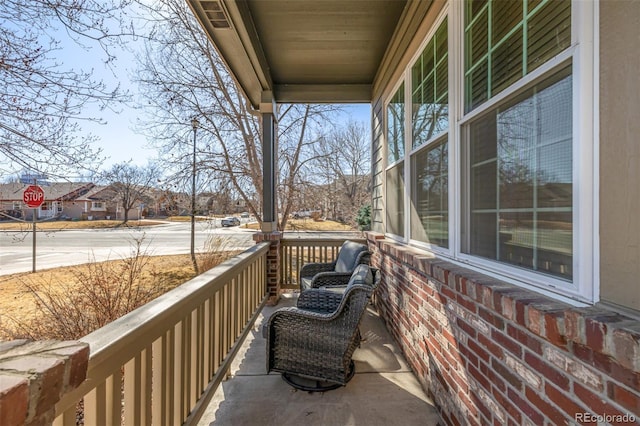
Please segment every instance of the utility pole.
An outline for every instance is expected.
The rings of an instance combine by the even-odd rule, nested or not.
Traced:
[[[191,236],[190,249],[191,257],[195,273],[197,275],[199,274],[197,260],[195,254],[195,222],[196,200],[196,136],[199,125],[199,121],[194,117],[191,121],[193,132],[193,147],[192,170],[192,183],[191,206]]]

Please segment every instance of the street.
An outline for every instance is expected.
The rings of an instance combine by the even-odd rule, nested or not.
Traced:
[[[75,230],[53,231],[38,231],[36,238],[36,270],[86,263],[95,259],[97,261],[111,260],[130,256],[136,239],[142,239],[144,252],[153,255],[186,254],[190,253],[190,223],[182,222],[136,228],[122,229]],[[0,275],[32,271],[32,232],[0,231]],[[237,227],[221,228],[217,222],[217,227],[208,222],[197,222],[195,236],[196,252],[203,251],[209,238],[220,237],[225,240],[225,249],[246,249],[254,244],[252,235],[255,231]]]

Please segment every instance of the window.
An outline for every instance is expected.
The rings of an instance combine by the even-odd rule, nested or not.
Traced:
[[[12,207],[13,210],[21,210],[22,208],[22,202],[18,201],[14,201]]]
[[[445,20],[440,26],[431,40],[427,45],[412,68],[412,147],[415,148],[431,140],[435,136],[448,130],[449,123],[448,104],[448,74],[447,21]]]
[[[93,201],[92,203],[91,210],[97,211],[101,211],[105,210],[105,207],[104,202],[100,201]]]
[[[467,0],[465,6],[465,112],[470,111],[542,65],[550,59],[570,46],[571,42],[571,0],[535,0],[523,1],[505,0],[477,1]]]
[[[405,153],[405,136],[404,125],[405,121],[404,88],[404,84],[401,84],[388,104],[386,116],[387,126],[387,166],[392,165],[386,172],[386,227],[388,233],[402,237],[404,236],[405,209],[404,204],[404,161],[398,161],[404,159]]]
[[[404,161],[386,171],[386,194],[387,206],[386,210],[387,230],[388,233],[402,237],[405,235],[404,230],[405,223],[404,206],[404,189],[405,185],[404,178]]]
[[[405,152],[404,112],[405,111],[404,102],[404,83],[398,89],[393,97],[390,101],[387,107],[387,165],[391,165],[399,160],[404,158]]]
[[[469,158],[469,167],[466,178],[467,187],[464,193],[468,194],[467,231],[468,238],[462,248],[462,252],[571,280],[572,279],[573,231],[572,207],[573,203],[572,182],[572,70],[568,68],[490,110],[467,125],[469,137],[465,148]]]
[[[466,0],[446,2],[430,11],[429,21],[434,23],[416,56],[407,64],[386,105],[386,150],[385,188],[386,232],[409,244],[427,248],[447,258],[515,282],[532,285],[583,301],[597,300],[597,204],[597,116],[597,24],[597,6],[592,2],[561,0]]]
[[[445,133],[449,130],[448,65],[448,27],[446,17],[411,68],[412,98],[412,146],[416,151],[411,156],[411,238],[417,241],[445,248],[449,247],[448,218],[448,141]]]
[[[440,246],[444,248],[449,247],[448,236],[448,142],[444,140],[430,145],[412,156],[412,203],[415,216],[411,228],[411,237],[415,240]]]

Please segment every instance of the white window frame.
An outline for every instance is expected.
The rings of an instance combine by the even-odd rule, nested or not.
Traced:
[[[449,242],[447,248],[411,238],[412,225],[411,220],[412,189],[410,185],[405,185],[405,210],[406,214],[405,221],[405,241],[412,245],[437,253],[449,256],[453,255],[453,217],[452,202],[455,196],[452,190],[451,181],[454,170],[451,163],[451,150],[453,143],[452,136],[452,130],[455,126],[455,115],[453,109],[451,87],[456,78],[453,72],[452,54],[453,50],[451,17],[449,11],[449,5],[445,5],[434,20],[433,24],[417,51],[410,61],[405,74],[405,114],[408,131],[407,152],[405,158],[405,181],[413,184],[412,177],[412,157],[420,151],[442,141],[444,137],[448,146],[447,170],[449,183],[448,198],[448,230]],[[448,107],[448,129],[436,135],[417,147],[413,148],[412,107],[412,90],[413,86],[412,75],[412,68],[445,19],[447,19],[448,79],[447,89],[449,102]]]
[[[407,104],[407,98],[408,88],[406,76],[408,72],[404,72],[399,80],[392,87],[383,104],[383,136],[382,140],[383,146],[383,154],[382,159],[384,166],[382,171],[383,177],[383,198],[386,211],[388,185],[387,180],[387,172],[404,161],[404,175],[405,179],[404,192],[404,216],[405,222],[404,227],[406,235],[402,236],[388,232],[388,225],[386,212],[383,216],[384,235],[392,240],[407,243],[407,195],[406,174],[407,170],[406,157],[408,143]],[[393,98],[399,90],[404,82],[404,143],[405,155],[392,163],[389,162],[388,126],[389,126],[387,110],[390,103]]]
[[[91,204],[91,211],[106,211],[106,206],[104,201],[92,201]],[[96,206],[99,204],[101,206]]]
[[[468,113],[464,114],[464,1],[450,1],[439,14],[427,36],[383,103],[384,110],[383,143],[383,191],[386,203],[386,171],[401,161],[405,161],[405,237],[387,233],[386,215],[384,223],[385,236],[433,252],[454,262],[525,288],[529,288],[573,304],[594,303],[599,300],[599,217],[598,213],[599,115],[599,85],[598,40],[599,18],[598,2],[573,0],[571,6],[571,43],[570,47],[501,92]],[[572,104],[573,124],[572,128],[573,247],[573,278],[571,282],[542,273],[530,271],[507,264],[462,253],[461,235],[462,223],[465,214],[462,210],[462,180],[465,170],[461,148],[465,142],[465,125],[515,94],[549,77],[569,64],[572,64]],[[448,19],[449,77],[448,87],[449,99],[448,161],[449,165],[449,250],[411,239],[411,155],[441,138],[443,134],[414,149],[411,125],[411,68],[446,15]],[[405,86],[405,158],[387,166],[387,105],[403,82]]]

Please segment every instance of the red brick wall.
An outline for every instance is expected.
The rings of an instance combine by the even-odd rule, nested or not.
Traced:
[[[280,267],[281,263],[280,258],[280,243],[282,235],[279,231],[269,232],[270,233],[259,232],[255,233],[253,238],[257,245],[262,242],[270,242],[270,247],[267,256],[267,263],[266,267],[267,279],[267,290],[269,294],[270,303],[277,303],[280,293],[280,272],[281,274]]]
[[[53,422],[55,415],[55,404],[67,393],[77,388],[85,380],[88,365],[89,351],[88,344],[74,341],[43,341],[31,342],[24,340],[0,342],[0,426],[17,426],[21,425],[32,426],[48,425]]]
[[[609,416],[599,419],[612,424],[640,424],[640,321],[597,307],[578,308],[461,267],[383,238],[380,234],[368,233],[369,246],[373,253],[372,264],[382,270],[382,282],[376,298],[379,310],[421,383],[434,400],[445,423],[452,425],[491,425],[596,424],[597,416]]]

